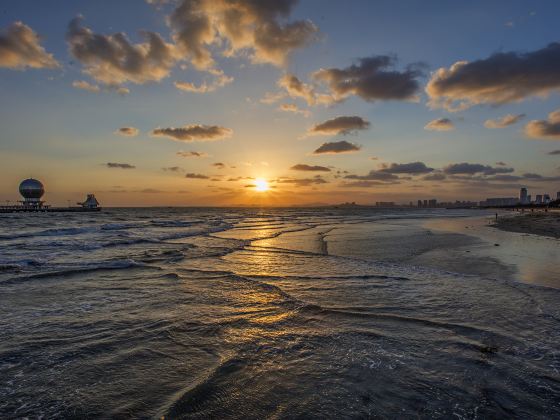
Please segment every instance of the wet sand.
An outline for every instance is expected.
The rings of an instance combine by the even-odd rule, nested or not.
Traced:
[[[498,218],[494,225],[498,229],[506,231],[531,234],[556,238],[560,238],[560,212],[541,212],[537,213],[533,213],[516,216],[503,216]]]

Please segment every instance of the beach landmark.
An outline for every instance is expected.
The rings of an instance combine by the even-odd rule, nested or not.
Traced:
[[[45,193],[45,189],[42,182],[33,178],[29,178],[22,181],[19,186],[19,192],[23,199],[18,202],[21,204],[0,206],[0,213],[25,212],[87,212],[100,211],[101,208],[94,194],[87,194],[86,200],[73,207],[52,207],[41,200]]]
[[[41,199],[45,192],[43,184],[38,180],[31,178],[22,181],[19,186],[19,191],[23,199],[21,202],[24,207],[30,207],[41,208],[44,202]]]

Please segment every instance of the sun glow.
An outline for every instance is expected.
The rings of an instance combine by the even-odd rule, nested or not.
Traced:
[[[261,178],[257,178],[255,181],[255,190],[259,192],[263,192],[268,191],[270,187],[268,182],[265,179]]]

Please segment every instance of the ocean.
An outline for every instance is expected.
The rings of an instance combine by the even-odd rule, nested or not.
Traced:
[[[522,235],[507,233],[501,248],[468,233],[470,220],[485,218],[479,210],[401,210],[361,208],[281,209],[142,208],[134,209],[107,209],[100,213],[22,214],[0,215],[0,418],[438,418],[560,418],[560,294],[554,269],[559,261],[539,251],[540,258],[548,258],[550,271],[531,271],[525,265],[496,252],[504,252],[509,237],[523,240]],[[464,224],[465,233],[433,228],[442,221]],[[558,253],[558,240],[542,245]]]

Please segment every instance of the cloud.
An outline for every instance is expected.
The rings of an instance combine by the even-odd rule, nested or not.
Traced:
[[[132,169],[136,168],[135,166],[130,164],[124,163],[119,163],[109,162],[104,165],[108,167],[109,168],[113,168],[128,169]]]
[[[185,176],[185,178],[192,179],[208,179],[211,177],[201,174],[191,173],[187,173]]]
[[[318,28],[308,20],[280,23],[288,17],[297,0],[258,1],[252,0],[182,0],[168,20],[173,32],[173,38],[182,54],[190,58],[193,65],[199,69],[207,69],[214,65],[211,48],[220,49],[223,55],[230,56],[249,51],[251,62],[258,63],[269,63],[283,67],[291,52],[306,45],[313,40]]]
[[[133,127],[122,127],[117,130],[113,133],[123,136],[130,137],[134,137],[138,135],[139,134],[139,130],[137,128]]]
[[[224,163],[220,162],[215,162],[217,163],[213,163],[212,166],[216,167],[218,169],[223,169],[227,166]]]
[[[326,84],[335,100],[342,100],[351,95],[355,95],[367,101],[384,100],[418,100],[417,96],[420,86],[417,78],[423,74],[416,66],[410,66],[401,72],[395,69],[396,59],[389,56],[373,56],[359,59],[357,63],[345,68],[340,69],[336,68],[321,69],[311,75],[314,80]]]
[[[19,21],[17,21],[8,26],[8,28],[0,32],[0,67],[21,70],[28,68],[37,68],[35,69],[47,68],[51,69],[60,67],[60,64],[54,59],[53,55],[46,52],[44,48],[40,45],[40,38],[30,27]]]
[[[85,90],[93,93],[97,93],[100,92],[100,88],[98,85],[90,84],[89,82],[85,81],[74,81],[72,84],[73,87],[77,89]]]
[[[560,155],[560,150],[554,150],[547,153],[549,155]]]
[[[328,181],[323,178],[319,175],[312,178],[298,178],[300,179],[292,178],[280,178],[276,180],[277,183],[282,184],[290,184],[299,187],[303,187],[308,186],[328,183]]]
[[[391,173],[379,171],[372,170],[366,175],[361,176],[357,175],[348,175],[344,177],[345,179],[366,180],[371,181],[369,180],[383,181],[387,182],[391,181],[395,181],[399,179],[398,176]]]
[[[509,173],[513,172],[515,170],[513,168],[501,167],[493,167],[486,165],[475,163],[468,163],[465,162],[461,163],[450,164],[443,168],[443,171],[447,174],[452,175],[471,174],[469,175],[480,173],[486,175],[491,175]]]
[[[409,174],[414,175],[428,173],[434,171],[434,169],[426,166],[424,162],[413,162],[409,163],[402,164],[394,163],[389,164],[391,165],[384,164],[379,171],[383,172],[395,174]]]
[[[184,170],[180,167],[176,166],[171,166],[173,167],[166,167],[162,168],[163,171],[168,172],[181,172]]]
[[[325,142],[318,148],[312,154],[336,154],[358,152],[361,148],[361,146],[345,141],[340,141],[336,142]]]
[[[338,102],[331,94],[317,93],[314,87],[301,81],[298,77],[290,73],[286,73],[277,82],[278,86],[286,91],[286,93],[274,93],[267,92],[264,99],[260,101],[264,103],[272,103],[284,98],[287,95],[292,98],[301,98],[310,106],[319,105],[329,105]]]
[[[346,135],[361,130],[365,130],[370,126],[369,122],[358,116],[340,116],[315,125],[307,131],[307,135],[340,135],[338,134]]]
[[[233,82],[234,78],[226,75],[220,70],[215,69],[211,69],[210,72],[216,77],[209,85],[206,81],[201,84],[197,86],[190,82],[186,82],[178,81],[174,82],[175,87],[180,90],[189,92],[198,93],[206,93],[213,92],[219,88],[223,87]]]
[[[490,119],[485,121],[484,125],[486,128],[493,129],[504,128],[508,126],[512,125],[516,123],[526,116],[523,114],[514,115],[512,114],[508,114],[503,117],[495,120]]]
[[[233,130],[223,127],[213,125],[213,126],[194,124],[181,127],[161,128],[154,129],[151,133],[151,136],[156,137],[166,137],[176,141],[190,142],[201,141],[213,141],[228,138],[233,134]]]
[[[162,190],[151,188],[146,188],[137,191],[135,191],[140,193],[155,194],[165,193],[167,192]]]
[[[507,165],[506,163],[502,161],[499,161],[495,163],[496,165],[501,166],[507,166]]]
[[[113,86],[128,82],[141,84],[152,81],[159,81],[168,76],[177,59],[174,45],[165,42],[159,34],[147,31],[142,33],[146,39],[146,43],[132,44],[123,32],[110,35],[95,34],[91,29],[82,26],[82,17],[77,17],[70,22],[67,32],[66,38],[71,54],[85,66],[84,72],[99,82]]]
[[[308,110],[304,110],[299,108],[296,104],[290,104],[281,104],[278,108],[278,110],[285,112],[292,112],[290,113],[300,114],[306,117],[309,117],[310,113]]]
[[[536,96],[543,97],[560,88],[560,43],[551,43],[547,47],[534,51],[525,53],[515,52],[495,53],[487,58],[471,62],[465,61],[458,61],[448,68],[441,68],[434,72],[426,87],[426,92],[430,98],[430,106],[435,107],[442,107],[452,111],[461,110],[477,104],[491,104],[495,105],[520,101],[529,97]]]
[[[208,154],[204,152],[188,151],[180,151],[175,154],[178,156],[188,158],[188,157],[203,158],[209,157],[209,155]]]
[[[424,129],[434,131],[448,131],[456,129],[452,121],[448,118],[440,118],[431,121],[427,124],[425,125]]]
[[[525,132],[528,137],[539,139],[554,140],[560,140],[560,109],[559,109],[550,113],[547,120],[533,120],[528,123],[525,127]]]
[[[375,186],[384,186],[389,185],[389,183],[376,181],[360,180],[362,181],[345,182],[340,184],[341,187],[362,188],[369,188]],[[393,182],[392,184],[399,183],[397,182]]]
[[[296,164],[290,168],[291,170],[304,171],[316,171],[329,172],[331,171],[328,167],[313,165],[315,166],[304,164]]]

